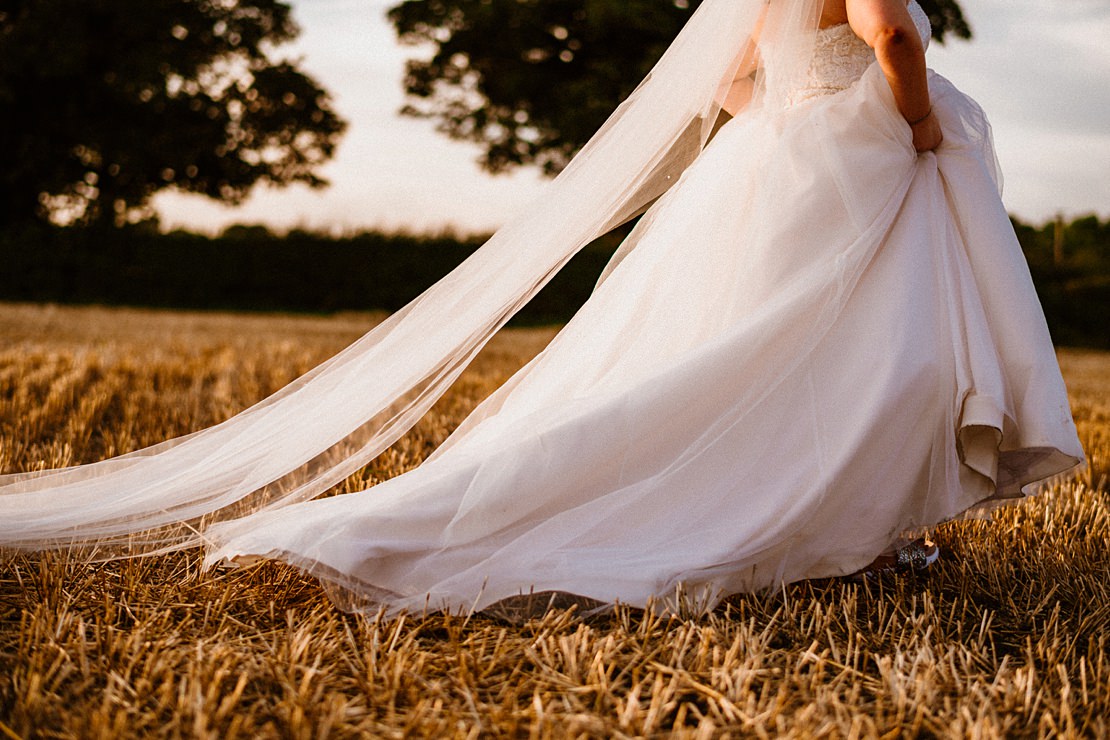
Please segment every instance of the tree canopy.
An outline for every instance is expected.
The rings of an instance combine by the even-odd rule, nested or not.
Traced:
[[[439,130],[453,138],[478,142],[485,148],[481,164],[494,173],[524,164],[537,164],[550,173],[558,171],[650,70],[701,0],[407,0],[390,10],[391,20],[402,41],[433,46],[431,58],[409,60],[404,84],[411,101],[403,112],[436,120]],[[971,33],[956,0],[920,0],[932,20],[934,37],[941,41],[950,35],[969,39]]]
[[[231,202],[241,201],[256,183],[325,185],[315,170],[331,157],[345,124],[333,110],[327,92],[293,62],[276,57],[274,49],[299,34],[287,4],[273,0],[0,0],[0,162],[0,225],[46,219],[68,223],[124,223],[150,216],[149,199],[157,191],[171,187]]]

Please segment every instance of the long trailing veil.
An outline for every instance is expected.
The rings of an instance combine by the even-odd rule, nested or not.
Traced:
[[[671,186],[705,146],[739,67],[753,59],[758,34],[760,65],[751,82],[759,92],[745,114],[776,114],[795,76],[805,73],[817,28],[818,0],[705,0],[655,68],[525,214],[503,228],[453,272],[345,350],[270,397],[214,427],[98,463],[0,477],[0,547],[24,549],[95,546],[98,558],[155,553],[202,544],[207,525],[317,497],[362,467],[403,435],[440,397],[485,344],[582,246],[643,210]]]

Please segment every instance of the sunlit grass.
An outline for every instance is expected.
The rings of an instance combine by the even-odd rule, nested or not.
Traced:
[[[1092,469],[1035,500],[999,512],[992,522],[949,523],[935,533],[945,556],[926,576],[856,586],[839,582],[800,584],[772,593],[734,597],[708,618],[664,619],[629,609],[586,620],[558,611],[519,627],[488,616],[411,615],[396,621],[342,614],[330,604],[317,582],[276,563],[247,571],[201,573],[198,552],[98,565],[57,554],[0,559],[0,736],[446,736],[872,736],[1004,736],[1108,735],[1110,729],[1110,516],[1105,481],[1110,453],[1110,354],[1064,351],[1060,356]],[[375,316],[285,317],[0,306],[0,469],[7,472],[100,459],[212,424],[280,387],[358,336],[375,321]],[[417,428],[349,485],[370,484],[416,465],[478,401],[545,344],[551,330],[512,330],[501,333],[452,391]]]

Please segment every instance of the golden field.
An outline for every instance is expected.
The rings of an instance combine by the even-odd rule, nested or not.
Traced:
[[[491,616],[412,615],[394,620],[344,614],[332,606],[317,582],[276,563],[244,571],[199,571],[199,551],[107,564],[87,564],[74,555],[0,555],[0,737],[569,737],[1029,737],[1110,735],[1110,499],[1106,482],[1110,452],[1110,353],[1062,350],[1060,358],[1091,467],[1087,473],[986,521],[948,523],[934,533],[945,555],[925,576],[855,583],[799,583],[776,592],[733,597],[710,616],[666,619],[622,607],[606,617],[577,618],[571,609],[515,626]],[[372,315],[301,317],[0,305],[0,472],[12,472],[96,460],[210,425],[274,391],[359,336],[376,321]],[[550,329],[504,330],[422,423],[363,473],[366,483],[398,474],[421,461],[476,403],[550,340]]]

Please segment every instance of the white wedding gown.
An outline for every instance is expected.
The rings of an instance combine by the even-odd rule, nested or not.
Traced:
[[[429,460],[417,469],[360,493],[315,500],[214,525],[207,531],[209,563],[280,558],[369,603],[391,608],[480,609],[514,594],[552,590],[636,606],[684,592],[708,605],[725,594],[808,578],[845,574],[865,566],[906,531],[959,516],[985,504],[1034,492],[1039,481],[1081,465],[1083,456],[1044,319],[1000,196],[988,125],[977,105],[936,74],[929,81],[946,142],[935,152],[918,155],[872,52],[845,24],[821,31],[807,83],[796,91],[786,117],[737,117],[726,125],[679,181],[644,217],[630,238],[637,243],[546,350],[482,404]],[[909,6],[925,40],[930,33],[924,12],[914,3]]]

